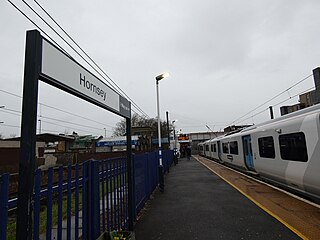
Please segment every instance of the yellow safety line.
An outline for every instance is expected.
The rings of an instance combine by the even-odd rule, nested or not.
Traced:
[[[244,192],[239,188],[228,180],[212,169],[207,165],[199,160],[197,157],[193,156],[195,159],[207,168],[218,176],[229,184],[250,200],[259,207],[282,223],[283,224],[297,235],[303,239],[308,239],[308,237],[307,237],[298,230],[292,226],[284,220],[270,210],[268,209],[250,196]]]

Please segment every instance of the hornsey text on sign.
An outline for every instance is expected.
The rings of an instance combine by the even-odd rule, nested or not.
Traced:
[[[80,72],[80,85],[81,85],[89,90],[93,92],[99,96],[103,98],[104,102],[105,101],[107,96],[106,97],[106,92],[89,81],[87,80],[85,80],[85,76],[84,75],[82,79],[82,76]]]

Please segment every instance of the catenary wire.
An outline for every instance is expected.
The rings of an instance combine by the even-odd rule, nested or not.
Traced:
[[[38,25],[30,18],[20,9],[10,0],[7,0],[10,4],[26,18],[42,32],[43,32],[43,34],[47,37],[63,51],[64,51],[64,53],[71,57],[61,46],[62,45],[60,45],[52,38]]]
[[[252,110],[242,116],[238,118],[232,122],[227,125],[231,125],[233,124],[239,120],[253,112],[259,108],[270,102],[284,93],[288,91],[302,82],[306,80],[314,74],[311,74],[309,75],[296,83],[290,87],[273,97],[267,101],[261,104]]]
[[[80,53],[57,32],[50,24],[31,7],[28,3],[23,0],[21,1],[35,14],[45,23],[48,27],[64,41],[71,49],[75,52],[88,64],[94,69],[94,68]],[[117,90],[113,88],[113,90],[120,94]],[[110,85],[111,85],[109,81],[105,79]]]
[[[121,88],[106,74],[86,52],[67,34],[67,35],[76,45],[91,61],[98,69],[106,75],[108,79],[107,79],[91,64],[64,38],[36,11],[26,2],[23,0],[23,3],[33,12],[56,34],[76,53],[93,69],[110,85],[111,85],[113,90],[122,96],[124,95],[131,100],[132,104],[132,105],[136,107],[138,111],[140,111],[143,115],[148,116],[131,98],[127,96]],[[39,3],[35,1],[41,8],[59,27],[66,35],[65,29],[64,31],[60,26],[42,7]],[[115,88],[110,82],[111,81],[120,91]],[[109,79],[111,80],[109,82],[108,78]]]
[[[42,119],[47,119],[60,122],[66,123],[72,125],[88,128],[96,130],[103,130],[100,128],[92,127],[90,126],[76,123],[63,120],[50,117],[42,116],[38,115],[38,118],[43,118],[40,120],[43,121]],[[6,109],[0,109],[1,112],[4,112],[9,114],[14,115],[21,117],[21,112],[17,110],[5,108]],[[106,129],[106,131],[111,132],[113,131]],[[69,128],[71,126],[63,126],[61,127],[67,127]],[[61,125],[56,124],[57,126],[61,126]],[[86,131],[86,130],[81,129],[81,130]],[[53,122],[52,124],[54,124]],[[112,128],[114,128],[113,126]]]
[[[66,126],[54,123],[49,121],[41,120],[41,122],[48,124],[49,124],[65,128],[71,128],[70,126]],[[94,132],[82,129],[72,127],[72,130],[75,130],[88,133],[93,134],[93,133]],[[94,133],[96,135],[101,135],[101,133],[95,132]],[[106,130],[106,131],[111,132],[110,130]],[[97,130],[101,130],[103,129],[99,129]]]
[[[280,102],[273,105],[273,106],[277,106],[293,98],[302,94],[306,93],[311,90],[315,88],[313,87],[310,88],[304,91],[290,97]]]
[[[67,55],[72,58],[57,42],[53,39],[38,25],[30,18],[16,5],[11,1],[9,0],[7,0],[10,4],[26,18],[42,32],[46,36],[59,47],[62,51],[66,53],[66,55]],[[101,76],[110,84],[93,66],[85,59],[84,59],[82,55],[76,51],[73,47],[62,38],[80,57],[96,71],[97,71],[100,76]],[[138,114],[137,112],[132,109],[131,109],[134,113]],[[114,90],[118,93],[119,93],[116,89],[112,89]],[[56,31],[52,29],[55,33]],[[60,35],[57,33],[56,33],[56,34]],[[27,5],[28,7],[28,4]]]
[[[106,77],[122,92],[132,103],[142,114],[150,118],[132,99],[118,86],[104,70],[88,55],[79,45],[61,26],[44,8],[41,4],[37,3],[39,2],[35,0],[34,1],[42,10],[48,17],[52,20],[75,45],[84,53],[86,57],[88,57],[91,61]],[[97,69],[96,71],[98,72]]]
[[[288,98],[273,105],[273,106],[277,106],[293,98],[309,91],[315,88],[313,87],[310,88],[304,91],[294,95]],[[240,123],[245,121],[262,113],[269,110],[269,108],[265,109],[251,116],[246,118],[239,122]]]
[[[113,127],[113,126],[97,121],[74,113],[64,110],[42,103],[39,102],[39,105],[47,107],[64,113],[70,114],[70,115],[78,117],[83,119],[86,120],[99,124],[103,125],[104,126]],[[6,93],[6,94],[14,96],[19,98],[22,99],[22,96],[0,89],[0,92]]]

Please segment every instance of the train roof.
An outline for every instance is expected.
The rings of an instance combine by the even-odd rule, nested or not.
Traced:
[[[318,112],[320,115],[320,104],[316,104],[318,105],[311,106],[301,110],[284,115],[274,119],[270,120],[254,125],[238,130],[234,131],[218,137],[208,140],[202,143],[209,143],[213,141],[217,141],[220,139],[227,137],[232,137],[232,136],[248,132],[257,128],[270,124],[275,123],[288,119],[305,115],[313,114]]]
[[[242,129],[241,132],[246,132],[257,128],[265,125],[278,122],[287,119],[300,116],[312,114],[318,112],[320,113],[320,104],[316,104],[318,105],[311,106],[304,109],[287,114],[274,119],[270,120],[254,125],[247,128]]]

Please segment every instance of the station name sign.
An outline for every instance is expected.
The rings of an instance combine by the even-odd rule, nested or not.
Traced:
[[[131,107],[130,102],[112,89],[106,84],[90,72],[69,56],[63,52],[44,38],[42,38],[42,46],[40,78],[44,81],[72,94],[77,96],[94,104],[109,110],[117,114],[130,119],[131,113]]]

